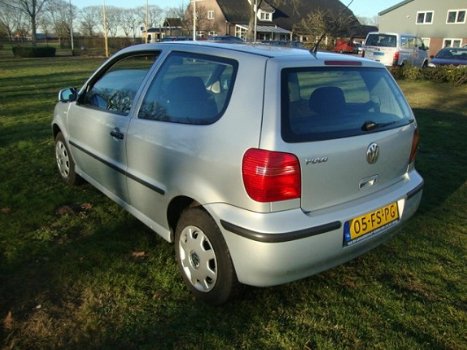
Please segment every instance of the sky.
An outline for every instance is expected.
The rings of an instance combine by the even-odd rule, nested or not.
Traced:
[[[350,8],[356,16],[363,17],[372,17],[377,16],[378,13],[402,1],[403,0],[354,0],[350,6]],[[190,0],[147,0],[149,5],[156,5],[162,8],[173,7],[177,7],[182,4],[187,5]],[[146,0],[141,0],[125,1],[125,5],[122,5],[122,0],[105,0],[105,2],[107,6],[128,7],[146,6]],[[70,0],[72,4],[80,8],[88,6],[103,5],[104,0]],[[341,0],[342,3],[346,4],[351,0]]]

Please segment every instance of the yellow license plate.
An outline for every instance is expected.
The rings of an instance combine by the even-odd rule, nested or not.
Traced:
[[[344,226],[344,244],[348,245],[359,238],[376,231],[380,228],[399,220],[399,215],[397,201],[386,206],[353,219],[347,222]]]

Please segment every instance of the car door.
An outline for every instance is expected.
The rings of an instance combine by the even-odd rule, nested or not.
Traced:
[[[125,141],[134,99],[146,75],[157,57],[154,53],[138,53],[116,58],[104,66],[95,74],[81,91],[76,103],[71,105],[68,115],[68,134],[69,142],[79,173],[88,181],[114,199],[127,202],[128,198],[126,179],[126,172],[127,162]]]
[[[236,68],[236,62],[218,57],[184,52],[171,52],[159,68],[142,99],[137,118],[132,118],[128,134],[127,148],[128,156],[128,184],[131,206],[137,210],[143,220],[147,219],[167,227],[167,207],[170,199],[181,193],[180,184],[192,180],[195,174],[203,173],[203,169],[210,169],[210,159],[206,154],[216,129],[215,123],[225,110],[231,94]],[[206,170],[204,181],[216,181],[216,173]],[[183,192],[183,194],[197,198],[193,190],[191,193]]]

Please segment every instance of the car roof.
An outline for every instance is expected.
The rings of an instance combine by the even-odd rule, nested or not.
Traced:
[[[173,50],[189,50],[196,48],[206,48],[205,54],[209,54],[209,49],[221,50],[234,53],[237,52],[281,60],[296,59],[312,59],[318,61],[330,60],[346,62],[350,61],[373,62],[356,56],[343,55],[329,52],[322,52],[320,51],[315,54],[306,49],[280,46],[268,45],[260,43],[220,43],[205,41],[176,41],[172,42],[169,41],[157,43],[143,44],[132,46],[122,50],[124,52],[155,50],[161,49],[167,47]]]

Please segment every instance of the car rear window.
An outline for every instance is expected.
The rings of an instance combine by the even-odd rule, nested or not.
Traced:
[[[301,142],[323,140],[361,135],[370,132],[380,131],[402,126],[412,122],[412,115],[410,109],[397,85],[391,77],[386,69],[380,68],[348,67],[320,67],[316,68],[303,68],[283,69],[282,74],[282,105],[281,109],[282,117],[281,129],[282,137],[286,142]]]
[[[397,38],[395,35],[381,34],[369,34],[366,40],[365,45],[370,46],[391,47],[396,47],[397,42]]]

